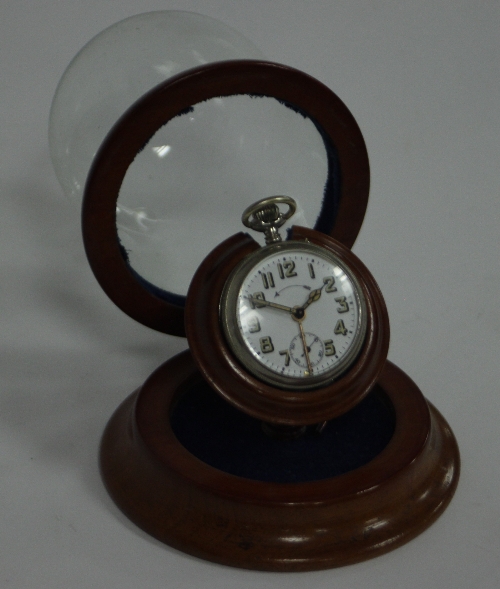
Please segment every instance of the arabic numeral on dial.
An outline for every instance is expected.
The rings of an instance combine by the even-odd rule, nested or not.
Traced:
[[[285,261],[283,264],[285,278],[289,278],[297,276],[297,272],[295,270],[295,262],[291,261]]]
[[[310,276],[312,279],[315,279],[315,275],[314,268],[312,263],[308,263],[308,267]]]
[[[326,340],[322,343],[324,343],[325,352],[325,356],[330,356],[335,355],[336,351],[333,342],[333,340],[329,339],[331,340]]]
[[[339,313],[344,313],[349,311],[349,306],[344,295],[341,297],[334,298],[336,302],[339,303],[339,308],[338,306],[337,310]]]
[[[285,366],[289,366],[290,362],[290,355],[289,350],[283,350],[279,351],[279,353],[280,355],[285,356]]]
[[[284,279],[285,277],[283,267],[281,263],[278,263],[277,265],[278,273],[281,279]]]
[[[256,308],[261,308],[267,305],[258,303],[259,300],[266,301],[264,293],[259,291],[254,293],[253,294],[250,299],[251,307],[255,309]]]
[[[334,333],[338,335],[346,335],[348,331],[344,324],[343,320],[338,320],[336,324],[334,329]]]
[[[332,276],[328,276],[323,279],[323,282],[325,286],[325,292],[328,293],[336,292],[337,290],[338,289],[334,286],[335,280],[336,279]]]
[[[250,333],[255,333],[260,331],[261,329],[260,323],[257,317],[251,317],[248,321],[248,329]]]
[[[266,272],[268,273],[261,272],[261,276],[265,290],[266,289],[270,288],[268,287],[274,288],[275,286],[274,278],[273,277],[272,272]]]
[[[271,337],[267,336],[266,336],[259,339],[261,351],[264,353],[269,353],[274,351],[274,348]]]

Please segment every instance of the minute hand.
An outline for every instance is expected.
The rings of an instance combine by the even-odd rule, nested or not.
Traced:
[[[252,297],[253,296],[248,296],[248,300],[253,304],[256,306],[267,306],[288,312],[289,313],[293,313],[293,308],[289,307],[268,301],[264,299],[260,299]]]

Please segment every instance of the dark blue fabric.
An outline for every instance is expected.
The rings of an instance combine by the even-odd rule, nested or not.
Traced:
[[[330,421],[320,435],[311,426],[300,439],[285,441],[272,439],[261,430],[261,422],[236,409],[225,401],[205,383],[200,383],[184,394],[174,409],[171,418],[171,426],[180,443],[196,457],[215,468],[240,477],[268,482],[297,483],[331,478],[355,469],[369,462],[385,448],[393,435],[395,423],[393,407],[387,398],[377,387],[353,409],[342,416]]]

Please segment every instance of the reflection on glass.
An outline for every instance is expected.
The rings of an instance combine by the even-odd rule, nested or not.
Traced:
[[[170,151],[171,150],[171,146],[167,145],[161,145],[163,146],[152,147],[152,151],[157,154],[158,157],[161,158],[165,157]]]

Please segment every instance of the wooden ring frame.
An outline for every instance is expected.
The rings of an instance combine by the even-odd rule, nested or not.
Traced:
[[[184,336],[184,307],[160,298],[139,281],[127,263],[120,248],[116,225],[116,205],[121,185],[127,171],[137,154],[161,126],[193,105],[214,97],[248,94],[272,97],[308,115],[336,148],[340,172],[340,202],[330,235],[348,247],[352,247],[361,226],[367,205],[369,186],[369,165],[365,144],[357,123],[345,105],[330,89],[306,74],[286,66],[268,62],[242,60],[210,64],[181,73],[156,87],[136,102],[117,122],[104,141],[95,158],[86,183],[82,214],[83,239],[89,263],[100,285],[115,304],[130,316],[145,325],[172,335]]]
[[[280,389],[257,379],[241,366],[229,348],[220,323],[219,308],[222,291],[234,267],[249,254],[259,248],[258,244],[247,235],[240,233],[226,240],[213,250],[201,264],[194,276],[188,294],[186,308],[186,333],[193,356],[205,380],[224,398],[241,410],[263,421],[288,425],[306,425],[329,420],[344,413],[359,403],[372,388],[385,363],[389,346],[389,320],[384,300],[377,284],[368,270],[348,248],[328,237],[313,230],[294,226],[290,238],[300,241],[308,241],[332,252],[354,272],[362,289],[366,302],[367,324],[365,342],[355,362],[346,374],[331,384],[306,392],[288,391]]]

